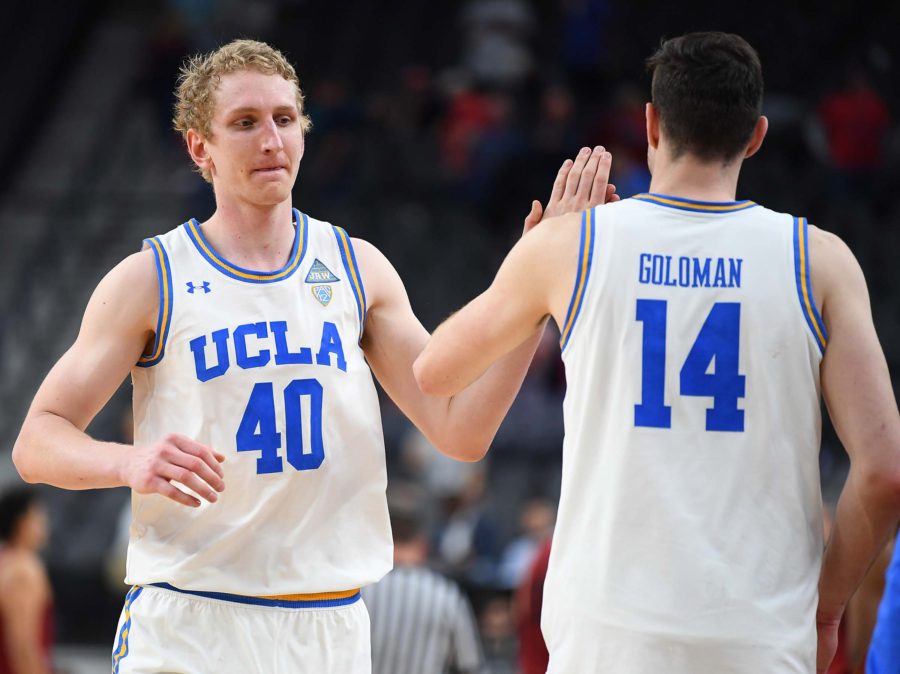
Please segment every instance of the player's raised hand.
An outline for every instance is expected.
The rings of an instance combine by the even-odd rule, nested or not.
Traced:
[[[545,209],[538,200],[533,201],[531,211],[524,222],[524,233],[528,231],[544,219],[582,210],[606,203],[619,200],[615,186],[608,181],[613,157],[601,146],[597,146],[592,150],[586,147],[582,148],[574,160],[567,159],[561,166],[554,182],[550,198]]]
[[[158,493],[184,505],[195,507],[201,505],[199,500],[174,486],[173,481],[179,482],[209,502],[216,502],[218,493],[224,490],[224,473],[220,464],[226,459],[223,455],[185,436],[172,433],[150,446],[136,447],[129,452],[122,468],[122,481],[139,494]]]

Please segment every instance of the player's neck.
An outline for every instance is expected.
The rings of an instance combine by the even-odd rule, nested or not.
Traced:
[[[218,254],[235,264],[246,268],[263,271],[271,271],[281,268],[287,261],[292,249],[295,235],[292,209],[290,200],[271,206],[262,207],[251,204],[219,200],[216,211],[202,226],[203,234]]]
[[[650,186],[650,192],[701,201],[718,202],[734,201],[741,161],[727,163],[701,161],[691,156],[683,156],[675,160],[657,155],[653,169],[653,175]]]

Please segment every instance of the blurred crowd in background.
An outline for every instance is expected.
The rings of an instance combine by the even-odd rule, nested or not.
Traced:
[[[765,108],[771,127],[761,153],[746,165],[737,196],[802,216],[847,240],[867,274],[876,322],[893,373],[900,363],[900,203],[893,197],[900,173],[897,7],[879,16],[845,3],[757,3],[746,9],[688,0],[675,7],[655,0],[483,0],[455,1],[175,0],[119,3],[75,0],[50,17],[20,2],[0,30],[13,56],[4,64],[21,99],[2,114],[9,116],[0,145],[0,301],[0,439],[0,479],[14,480],[8,452],[34,391],[50,365],[74,338],[84,303],[99,277],[147,236],[166,231],[192,216],[204,220],[215,207],[210,189],[193,170],[171,123],[172,92],[181,60],[238,36],[266,40],[286,53],[297,69],[313,123],[295,192],[295,206],[376,244],[397,267],[410,292],[412,305],[428,329],[488,284],[501,258],[519,235],[532,199],[546,200],[558,166],[584,145],[602,144],[613,153],[613,180],[623,198],[649,189],[643,109],[650,90],[642,63],[663,37],[706,28],[739,32],[760,51],[767,88]],[[485,461],[460,464],[439,455],[384,395],[382,405],[390,481],[420,486],[430,565],[460,583],[475,607],[486,659],[497,674],[518,671],[517,621],[527,623],[534,604],[533,569],[544,563],[559,491],[565,384],[555,333],[548,329],[523,386]],[[59,642],[110,644],[122,601],[128,494],[123,489],[81,493],[44,490],[52,534],[45,554],[55,597]],[[90,430],[101,438],[130,439],[130,388],[127,384]],[[826,431],[821,460],[826,508],[843,480],[847,460],[834,434]]]

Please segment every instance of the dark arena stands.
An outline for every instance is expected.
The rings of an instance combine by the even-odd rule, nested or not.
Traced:
[[[737,196],[802,216],[847,240],[867,274],[876,326],[892,372],[900,369],[900,200],[900,90],[898,82],[900,3],[865,12],[864,3],[758,2],[741,8],[724,3],[599,0],[474,0],[458,1],[168,0],[71,0],[50,11],[39,3],[18,2],[3,10],[0,38],[6,49],[0,154],[0,484],[18,480],[9,453],[40,379],[74,339],[89,294],[105,272],[151,237],[193,217],[204,221],[214,208],[211,189],[193,169],[171,122],[172,92],[182,58],[242,36],[265,40],[283,51],[296,67],[313,123],[294,195],[295,206],[373,243],[397,266],[417,315],[429,329],[489,284],[503,256],[518,236],[532,199],[545,201],[559,164],[583,145],[604,144],[613,154],[613,180],[623,198],[648,189],[644,109],[650,86],[642,64],[661,39],[692,30],[725,30],[742,34],[759,51],[766,81],[765,113],[772,124],[763,149],[744,168]],[[555,334],[548,335],[485,461],[461,465],[439,455],[385,396],[381,396],[389,479],[416,481],[427,495],[432,566],[461,583],[478,614],[485,657],[492,673],[519,672],[513,596],[551,528],[559,488],[565,383]],[[51,536],[45,555],[55,595],[57,658],[73,674],[90,671],[93,654],[106,663],[122,604],[128,494],[126,489],[72,492],[45,487],[40,492],[49,512]],[[130,438],[130,385],[127,381],[90,428],[95,437],[124,441]],[[823,495],[829,507],[845,476],[847,459],[834,433],[826,427],[821,456]],[[849,645],[851,665],[862,656]]]

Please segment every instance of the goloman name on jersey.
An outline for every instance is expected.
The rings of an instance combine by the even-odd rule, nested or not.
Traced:
[[[740,288],[743,259],[728,257],[694,257],[680,256],[675,258],[671,255],[640,253],[638,281],[642,284],[685,287],[724,288]]]

